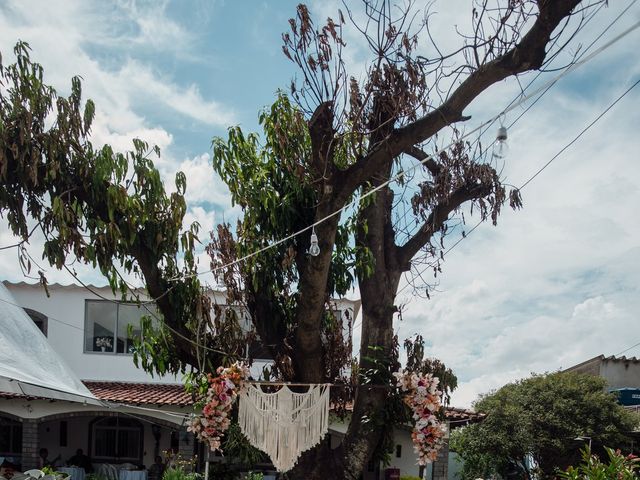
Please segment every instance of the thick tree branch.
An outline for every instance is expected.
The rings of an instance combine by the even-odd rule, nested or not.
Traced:
[[[431,157],[425,152],[421,149],[413,145],[404,150],[404,152],[419,161],[429,170],[433,177],[436,177],[441,171],[441,166]]]
[[[465,202],[483,197],[490,193],[490,186],[479,184],[465,185],[457,189],[449,196],[435,207],[419,230],[401,247],[397,247],[396,254],[396,258],[399,266],[405,271],[409,271],[411,260],[426,243],[431,239],[435,232],[440,230],[448,218],[450,213],[458,208]]]
[[[346,170],[339,194],[342,198],[346,198],[360,186],[371,179],[389,157],[394,158],[414,145],[424,142],[446,126],[470,118],[463,115],[464,109],[479,95],[489,87],[513,75],[540,68],[546,56],[546,47],[553,32],[581,1],[579,0],[540,0],[538,17],[520,43],[501,56],[481,66],[466,79],[441,106],[415,121],[395,131],[380,142],[366,155]]]

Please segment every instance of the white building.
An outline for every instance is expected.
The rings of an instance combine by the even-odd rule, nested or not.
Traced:
[[[139,325],[140,317],[147,312],[134,305],[117,304],[99,297],[117,300],[108,287],[91,287],[98,295],[81,286],[52,284],[48,288],[50,296],[37,284],[4,282],[17,303],[25,309],[56,351],[97,398],[110,403],[113,407],[91,407],[76,403],[21,396],[0,392],[0,457],[9,458],[24,470],[38,466],[38,449],[47,447],[50,459],[60,456],[63,463],[81,447],[94,463],[130,463],[151,466],[155,456],[170,449],[179,451],[185,458],[201,450],[191,434],[186,432],[185,416],[192,412],[193,399],[185,393],[180,378],[151,376],[133,364],[130,349],[129,325],[133,325],[134,334]],[[402,475],[424,476],[433,480],[447,479],[447,455],[444,451],[442,461],[424,470],[417,466],[409,429],[398,429],[396,435],[397,445],[392,455],[390,466],[400,469]],[[336,300],[335,310],[343,320],[344,334],[349,336],[360,306],[359,301]],[[475,419],[472,412],[449,408],[447,416],[460,424]],[[336,421],[330,426],[331,442],[337,445],[346,430],[346,424]],[[372,464],[364,475],[365,480],[383,478],[384,467]],[[269,359],[255,361],[252,371],[255,377]],[[213,300],[220,304],[224,303],[223,293],[216,293]]]
[[[185,416],[192,412],[193,399],[185,393],[180,378],[152,376],[133,364],[130,348],[132,344],[128,331],[131,324],[134,332],[139,328],[139,320],[147,312],[135,305],[122,305],[103,298],[118,300],[108,287],[89,286],[97,295],[82,286],[53,284],[48,287],[49,297],[39,284],[4,282],[17,304],[22,306],[47,338],[53,348],[98,399],[111,403],[115,407],[88,407],[78,403],[51,400],[0,392],[0,457],[10,459],[24,470],[37,466],[39,448],[48,448],[50,459],[60,456],[62,462],[71,458],[79,447],[96,463],[130,463],[150,466],[158,453],[177,448],[183,456],[189,457],[198,450],[192,435],[186,432]],[[359,301],[336,300],[336,311],[344,318],[349,318],[344,328],[349,331],[359,308]],[[253,374],[258,374],[269,359],[254,361]],[[214,302],[224,304],[223,293],[215,293]]]

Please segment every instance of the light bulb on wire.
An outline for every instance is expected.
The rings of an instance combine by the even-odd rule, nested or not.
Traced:
[[[507,142],[508,135],[507,134],[507,128],[503,126],[500,126],[497,133],[495,141],[493,145],[492,157],[499,159],[504,159],[507,155],[509,151],[509,146]]]
[[[318,239],[317,235],[315,231],[315,227],[313,227],[312,230],[310,242],[310,246],[308,250],[308,253],[312,256],[318,256],[320,252],[320,249],[318,243]]]

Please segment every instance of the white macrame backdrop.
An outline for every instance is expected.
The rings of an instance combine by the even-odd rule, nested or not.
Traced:
[[[300,454],[318,444],[328,431],[329,415],[329,385],[312,385],[306,393],[292,392],[285,384],[278,391],[271,393],[264,392],[259,386],[249,383],[239,395],[239,410],[238,421],[242,431],[252,445],[268,454],[275,468],[280,472],[288,471],[294,466]]]

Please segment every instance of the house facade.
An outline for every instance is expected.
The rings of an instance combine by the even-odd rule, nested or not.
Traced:
[[[141,318],[146,312],[134,305],[119,304],[108,300],[117,300],[109,288],[89,286],[96,294],[81,286],[52,284],[48,287],[49,295],[37,284],[3,282],[17,303],[23,307],[53,348],[96,397],[106,404],[100,407],[0,392],[0,455],[25,470],[39,466],[39,449],[47,448],[50,460],[57,458],[62,465],[80,448],[90,457],[96,470],[102,465],[127,463],[150,467],[155,457],[167,451],[178,452],[184,459],[203,452],[203,448],[186,429],[188,417],[193,410],[193,398],[185,393],[180,378],[152,376],[134,366],[132,361],[130,331],[135,335]],[[409,427],[395,430],[396,445],[392,453],[390,465],[370,464],[362,480],[377,480],[385,477],[385,468],[398,468],[401,474],[436,480],[451,478],[454,465],[446,447],[435,464],[422,468],[417,465]],[[344,335],[349,335],[360,306],[358,301],[342,299],[335,302],[334,309],[342,321]],[[447,417],[452,426],[460,426],[480,418],[471,411],[448,408]],[[349,424],[336,418],[330,423],[331,444],[338,446]],[[254,360],[252,375],[257,379],[270,358]],[[212,300],[219,305],[224,303],[224,294],[214,291]],[[250,320],[239,314],[242,328],[250,329]]]
[[[135,366],[132,360],[130,330],[135,334],[139,331],[140,318],[148,312],[136,305],[121,304],[108,287],[51,284],[47,292],[38,284],[4,282],[17,304],[22,307],[46,337],[50,345],[95,396],[106,404],[103,408],[81,404],[0,392],[0,456],[25,470],[39,466],[39,449],[47,448],[50,460],[57,458],[61,465],[80,448],[91,458],[95,465],[128,463],[149,467],[157,455],[167,451],[178,452],[187,459],[200,450],[192,435],[186,431],[188,415],[193,411],[193,399],[185,393],[180,379],[173,376],[152,376]],[[349,335],[359,308],[359,301],[335,300],[335,311],[343,320],[344,333]],[[252,373],[257,379],[265,366],[271,362],[268,358],[259,358],[253,362]],[[223,292],[212,292],[212,301],[220,306],[224,304]],[[250,321],[245,315],[239,315],[242,329],[250,329]]]

